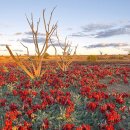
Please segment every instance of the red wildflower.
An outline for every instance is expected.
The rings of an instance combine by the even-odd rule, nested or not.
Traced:
[[[101,100],[105,97],[103,92],[93,92],[92,95],[93,98],[97,101]]]
[[[45,109],[48,104],[47,101],[43,101],[41,105],[41,109]]]
[[[86,125],[84,124],[76,128],[76,130],[91,130],[90,124],[89,126],[88,124]]]
[[[125,111],[127,107],[126,106],[122,106],[121,108],[120,106],[120,109],[123,113]]]
[[[34,95],[34,98],[37,94],[37,92],[36,91],[32,91],[31,93],[33,97]]]
[[[62,129],[63,130],[73,130],[74,126],[74,124],[65,124]]]
[[[19,107],[15,104],[17,103],[12,103],[8,106],[11,108],[9,109],[13,111],[17,109]]]
[[[7,84],[6,83],[5,79],[1,74],[0,76],[0,86]]]
[[[24,121],[24,126],[26,126],[28,128],[32,126],[32,124],[26,121]]]
[[[5,121],[5,126],[9,126],[7,127],[12,126],[12,121],[7,119]]]
[[[100,110],[103,114],[107,109],[107,105],[105,103],[104,105],[100,107]]]
[[[14,96],[17,96],[18,94],[17,90],[14,90],[12,91]]]
[[[27,104],[28,103],[30,106],[32,103],[32,98],[29,97],[24,99],[27,99],[25,100]]]
[[[32,130],[31,126],[33,125],[29,122],[25,121],[24,120],[24,124],[16,127],[18,127],[18,130]]]
[[[116,101],[117,103],[122,104],[125,102],[122,96],[117,96]]]
[[[127,76],[124,76],[124,83],[127,84],[128,84],[128,80]]]
[[[29,104],[24,103],[22,109],[27,110],[29,108]]]
[[[68,118],[72,115],[71,114],[74,110],[74,105],[71,105],[66,108],[66,113],[65,114],[66,118]]]
[[[87,104],[87,108],[88,108],[93,111],[98,107],[98,102],[90,102]]]
[[[106,115],[108,123],[115,123],[115,124],[119,122],[121,119],[120,114],[119,114],[115,111],[111,111],[113,112],[106,113]]]
[[[33,114],[33,110],[31,109],[27,111],[26,114],[27,114],[30,119],[32,114]]]
[[[112,125],[106,125],[105,129],[108,130],[114,130],[114,126]]]
[[[100,107],[100,110],[102,113],[108,110],[111,111],[115,109],[115,105],[112,103],[107,103],[103,105]]]
[[[33,111],[35,112],[40,109],[41,109],[41,105],[40,104],[36,104],[32,106]]]
[[[89,94],[91,90],[92,89],[88,86],[83,86],[85,87],[81,87],[80,92],[81,90],[81,95],[85,96]]]
[[[42,125],[43,129],[47,130],[48,128],[49,130],[49,122],[47,118],[43,120],[43,124]]]
[[[5,106],[7,101],[6,99],[0,99],[0,106]]]

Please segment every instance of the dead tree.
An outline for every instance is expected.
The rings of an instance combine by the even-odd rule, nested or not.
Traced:
[[[101,56],[102,54],[103,56],[103,52],[99,50]]]
[[[40,20],[40,17],[37,23],[36,29],[35,30],[33,16],[31,13],[31,17],[30,21],[26,15],[26,18],[30,27],[32,33],[33,41],[35,48],[35,60],[33,60],[29,54],[29,50],[28,47],[27,47],[21,43],[27,50],[27,54],[28,60],[30,64],[30,66],[24,64],[19,57],[18,53],[16,56],[15,56],[12,51],[8,45],[6,45],[6,47],[8,50],[10,54],[10,55],[17,64],[17,65],[21,67],[24,72],[32,79],[39,77],[40,77],[44,74],[46,70],[42,70],[42,64],[44,56],[48,49],[51,45],[49,43],[52,36],[57,28],[57,23],[53,24],[51,24],[53,13],[55,9],[56,8],[54,8],[51,13],[50,16],[49,20],[46,24],[45,11],[44,9],[43,12],[43,23],[45,31],[45,41],[43,41],[43,44],[41,49],[39,48],[38,39],[38,34],[39,34],[38,32]],[[43,35],[44,37],[44,34]]]
[[[57,63],[61,70],[65,72],[66,71],[68,70],[69,65],[73,62],[74,58],[74,57],[76,54],[77,46],[79,45],[76,46],[74,52],[72,53],[73,50],[71,49],[71,45],[69,41],[68,41],[66,36],[64,43],[62,44],[60,41],[59,37],[57,33],[57,32],[56,30],[56,35],[58,42],[59,46],[62,50],[62,55],[59,55],[59,60],[57,60]],[[55,46],[55,49],[56,53],[54,54],[57,54],[57,50]],[[54,46],[53,43],[52,45]]]

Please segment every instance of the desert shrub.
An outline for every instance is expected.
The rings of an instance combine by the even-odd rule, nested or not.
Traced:
[[[112,55],[108,58],[111,59],[116,59],[118,58],[114,55]]]
[[[111,59],[120,59],[120,60],[124,58],[124,56],[120,55],[112,55],[108,58]]]
[[[48,59],[50,55],[47,53],[45,53],[44,58],[47,59]]]
[[[124,56],[120,55],[118,55],[118,59],[122,60],[123,58],[124,60]]]
[[[87,60],[93,62],[98,60],[96,59],[98,59],[96,55],[89,55],[87,58]]]

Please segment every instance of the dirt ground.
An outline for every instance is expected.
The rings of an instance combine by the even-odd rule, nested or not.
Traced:
[[[130,60],[130,55],[91,55],[92,56],[97,59],[95,60],[98,62],[104,62],[102,61],[109,62],[129,62]],[[77,55],[72,57],[71,56],[69,57],[73,58],[74,61],[88,61],[88,57],[90,57],[90,55]],[[11,62],[14,60],[9,56],[0,56],[0,62]],[[49,57],[43,59],[46,61],[56,60],[60,59],[59,56],[50,55]],[[21,59],[27,59],[27,56],[22,56],[24,55],[20,56]],[[32,57],[34,57],[33,55]]]
[[[130,84],[127,85],[123,84],[112,84],[114,85],[109,85],[108,89],[106,90],[109,92],[115,91],[116,92],[123,93],[121,92],[130,93]]]

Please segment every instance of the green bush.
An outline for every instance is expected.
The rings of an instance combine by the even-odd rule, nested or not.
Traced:
[[[87,60],[93,62],[97,61],[97,56],[95,55],[89,55],[87,58]]]
[[[44,56],[45,59],[48,59],[50,55],[47,53],[45,53]]]

